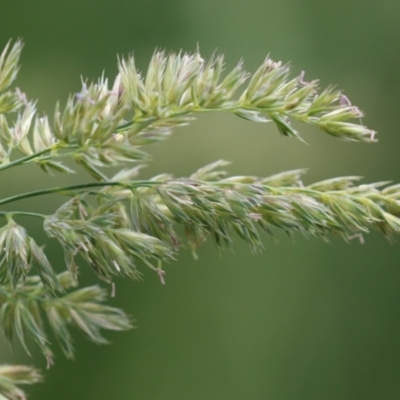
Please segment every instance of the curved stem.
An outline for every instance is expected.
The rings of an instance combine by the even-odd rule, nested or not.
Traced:
[[[64,145],[57,144],[46,148],[40,151],[35,153],[18,159],[6,164],[2,165],[0,165],[0,171],[4,170],[20,165],[24,164],[30,161],[40,157],[55,150],[66,148],[76,148],[77,146],[76,144],[72,144]]]
[[[19,165],[23,164],[33,159],[41,156],[52,151],[54,149],[52,148],[47,148],[43,150],[25,157],[20,158],[14,161],[0,166],[0,171],[8,169],[13,167]]]
[[[201,108],[197,110],[192,107],[192,108],[179,111],[171,114],[165,117],[160,117],[153,115],[148,116],[144,117],[144,116],[136,120],[129,121],[121,125],[117,126],[116,131],[118,132],[126,130],[130,128],[131,133],[138,133],[146,128],[153,123],[164,119],[166,120],[193,113],[197,112],[208,111]],[[136,129],[132,129],[135,125]]]
[[[37,217],[43,219],[47,217],[46,215],[38,213],[31,212],[15,211],[10,211],[4,212],[6,211],[0,211],[0,217],[4,217],[5,218],[8,216],[15,216],[13,215],[22,216]]]
[[[81,190],[96,187],[119,186],[131,189],[138,187],[150,187],[154,185],[161,184],[161,181],[137,181],[131,184],[120,182],[94,182],[83,184],[79,184],[67,186],[57,187],[30,192],[17,195],[6,198],[0,200],[0,205],[8,204],[9,203],[28,198],[44,195],[57,193],[60,194],[65,194],[62,192],[67,192],[75,190]]]
[[[98,169],[92,165],[91,166],[91,170],[95,173],[91,173],[87,170],[85,169],[84,168],[85,172],[89,172],[90,175],[96,179],[100,181],[105,181],[105,182],[109,181],[109,178],[102,172]]]

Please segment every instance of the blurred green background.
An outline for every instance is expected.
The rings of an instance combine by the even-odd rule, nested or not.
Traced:
[[[154,273],[146,273],[143,282],[117,281],[117,297],[109,302],[122,307],[135,318],[137,330],[109,335],[112,346],[97,347],[76,334],[76,361],[66,361],[57,349],[56,366],[46,373],[46,383],[29,388],[30,399],[165,400],[264,399],[273,400],[400,399],[400,281],[399,244],[391,244],[377,234],[367,236],[363,246],[356,241],[349,244],[335,238],[329,243],[297,236],[292,240],[278,233],[276,241],[266,238],[264,253],[255,255],[239,240],[232,252],[220,253],[209,243],[199,250],[199,261],[194,261],[188,251],[182,250],[179,261],[167,267],[167,286],[161,286]],[[229,115],[205,115],[191,126],[177,129],[171,140],[153,148],[154,161],[144,172],[144,177],[167,171],[181,177],[208,163],[221,158],[233,161],[230,172],[239,174],[266,175],[294,168],[309,168],[305,183],[342,175],[362,175],[369,181],[393,180],[400,183],[399,158],[400,139],[398,128],[400,81],[400,2],[392,0],[337,0],[333,2],[313,0],[237,0],[204,1],[187,0],[72,0],[60,2],[45,0],[3,0],[1,4],[0,47],[10,38],[22,37],[26,43],[18,84],[31,98],[39,98],[39,111],[52,115],[55,101],[65,102],[68,94],[79,90],[81,77],[95,79],[103,72],[112,79],[116,73],[116,55],[133,52],[143,70],[155,48],[193,51],[198,43],[205,58],[216,49],[226,54],[228,67],[232,67],[243,56],[247,70],[254,71],[269,52],[273,59],[292,63],[295,75],[304,69],[308,80],[320,78],[322,86],[335,84],[368,115],[363,122],[379,132],[379,143],[373,145],[345,143],[305,126],[300,127],[307,145],[280,136],[272,125],[256,125]],[[80,176],[50,178],[39,171],[28,167],[1,174],[0,197],[36,188],[76,181]],[[2,343],[0,362],[22,362],[45,366],[39,355],[31,361],[18,350],[11,351]],[[49,197],[19,204],[41,212],[55,209],[61,199]],[[41,244],[47,242],[37,221],[23,220]],[[60,271],[63,266],[58,249],[47,246],[51,258]],[[82,274],[82,283],[95,283],[95,277],[87,271]]]

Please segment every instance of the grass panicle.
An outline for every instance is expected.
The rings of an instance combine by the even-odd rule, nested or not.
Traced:
[[[331,234],[349,240],[375,230],[392,240],[400,231],[400,186],[387,183],[360,184],[355,176],[334,178],[308,185],[303,184],[303,168],[265,177],[247,176],[229,176],[224,169],[229,163],[223,160],[204,166],[188,177],[175,178],[165,172],[147,180],[140,179],[141,169],[150,159],[146,146],[163,141],[170,136],[174,128],[188,124],[201,112],[226,112],[255,123],[272,122],[283,136],[301,139],[300,133],[292,126],[292,120],[312,125],[322,131],[345,141],[375,142],[376,132],[359,123],[363,114],[343,93],[331,87],[320,90],[318,80],[305,81],[305,73],[292,77],[289,65],[274,61],[268,56],[253,74],[246,72],[242,60],[229,71],[222,55],[214,54],[207,62],[198,51],[192,53],[155,51],[145,74],[139,71],[132,56],[118,59],[118,74],[111,83],[103,76],[96,82],[83,81],[81,90],[68,98],[65,107],[56,105],[53,119],[37,114],[36,101],[29,100],[21,90],[12,86],[18,72],[22,41],[8,42],[0,57],[0,172],[26,164],[35,164],[47,173],[74,173],[78,167],[87,172],[89,180],[66,186],[61,184],[0,198],[0,258],[0,329],[10,344],[15,336],[29,355],[28,343],[35,343],[44,355],[49,367],[53,362],[52,340],[57,342],[68,359],[74,356],[72,325],[95,344],[107,343],[103,330],[123,331],[132,328],[132,322],[122,310],[106,305],[107,291],[98,286],[78,287],[78,269],[88,266],[98,278],[111,286],[111,295],[115,295],[115,279],[122,276],[140,280],[142,267],[151,268],[162,284],[166,283],[164,266],[176,259],[181,248],[188,247],[195,256],[197,247],[210,237],[218,248],[231,248],[236,236],[245,240],[254,252],[263,249],[261,232],[272,234],[277,230],[316,236],[327,240]],[[32,367],[1,365],[0,370],[0,399],[25,399],[25,394],[16,386],[41,381],[42,375]],[[46,251],[19,222],[20,217],[39,218],[48,237],[60,245],[64,253],[65,271],[55,270],[46,255]],[[18,209],[18,201],[49,194],[64,196],[65,202],[47,215]],[[14,211],[1,210],[5,204],[13,204]],[[107,167],[118,167],[113,176],[109,176]],[[66,163],[64,159],[74,161],[75,168]]]

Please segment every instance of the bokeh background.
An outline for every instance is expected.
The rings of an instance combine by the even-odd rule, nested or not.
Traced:
[[[238,240],[233,251],[220,253],[209,243],[200,249],[198,262],[184,249],[178,261],[167,267],[167,286],[161,286],[154,273],[146,273],[142,282],[117,281],[117,297],[109,303],[122,307],[135,318],[137,329],[128,332],[108,335],[113,345],[98,347],[76,335],[77,360],[68,362],[57,349],[56,366],[47,372],[45,383],[29,388],[30,399],[165,400],[264,399],[273,400],[400,399],[400,286],[399,243],[391,244],[373,232],[362,245],[356,241],[349,244],[333,237],[330,243],[298,236],[291,240],[278,233],[276,241],[266,238],[264,253],[255,255]],[[152,149],[154,161],[144,172],[144,177],[167,171],[183,177],[205,164],[221,158],[232,161],[230,172],[239,174],[266,175],[294,168],[309,168],[305,183],[342,175],[361,175],[369,182],[387,180],[400,181],[399,160],[400,138],[398,126],[400,83],[400,2],[392,0],[338,0],[334,1],[302,0],[201,0],[71,0],[65,1],[31,0],[2,1],[1,6],[0,43],[2,48],[9,38],[23,37],[25,44],[18,84],[31,98],[39,98],[39,111],[52,115],[56,101],[65,102],[68,94],[80,89],[80,78],[96,79],[103,72],[112,79],[116,73],[116,55],[133,52],[143,70],[155,48],[193,51],[198,44],[205,58],[216,49],[226,54],[228,67],[232,67],[243,56],[247,70],[254,71],[268,53],[276,60],[291,61],[294,75],[306,70],[306,79],[320,78],[322,86],[337,84],[351,100],[367,113],[364,123],[379,132],[379,143],[371,145],[340,142],[307,126],[300,127],[307,145],[280,136],[272,125],[253,124],[229,115],[204,115],[191,126],[177,129],[172,139]],[[22,167],[17,170],[3,172],[0,183],[0,196],[88,178],[84,175],[51,178],[30,167]],[[12,352],[2,343],[0,347],[0,361],[45,364],[37,353],[32,361],[17,348]],[[56,197],[45,197],[19,206],[45,212],[53,211],[61,200]],[[37,221],[23,220],[30,232],[45,244],[46,240]],[[62,269],[60,253],[48,245],[50,255],[58,270]],[[82,283],[89,284],[97,281],[91,273],[83,270]]]

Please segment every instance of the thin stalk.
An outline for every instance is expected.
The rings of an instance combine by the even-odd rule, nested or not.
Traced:
[[[174,118],[196,112],[209,111],[203,108],[195,109],[193,106],[192,108],[179,111],[179,112],[172,113],[167,116],[159,117],[152,115],[146,117],[142,117],[135,121],[135,120],[130,121],[116,127],[116,132],[119,132],[127,130],[132,127],[136,125],[136,131],[131,130],[131,133],[138,133],[153,123],[157,121],[157,122]]]
[[[46,215],[32,212],[15,211],[11,211],[3,212],[5,211],[0,211],[0,217],[8,218],[6,217],[9,216],[13,216],[17,215],[20,216],[24,216],[35,217],[43,219],[47,217]]]
[[[30,161],[40,157],[55,150],[69,148],[76,148],[77,146],[76,144],[64,145],[57,144],[49,147],[33,154],[23,157],[20,158],[9,163],[2,165],[0,165],[0,171],[4,170],[20,165],[24,164]]]
[[[54,149],[51,147],[49,147],[38,152],[25,157],[20,158],[12,162],[0,166],[0,171],[8,169],[18,165],[21,165],[33,159],[41,156],[52,151]]]
[[[109,181],[109,178],[102,172],[98,169],[92,165],[91,168],[91,170],[95,172],[101,179],[101,180],[106,182]],[[95,179],[99,179],[98,178],[91,174],[89,174],[93,177],[95,177]],[[88,172],[87,170],[84,171]]]
[[[131,184],[120,182],[94,182],[83,184],[79,184],[67,186],[57,187],[30,192],[17,195],[6,198],[0,200],[0,205],[11,203],[16,201],[28,198],[35,197],[43,195],[59,193],[57,194],[65,194],[62,192],[69,192],[69,191],[86,189],[96,187],[119,186],[131,189],[138,187],[150,187],[154,185],[161,184],[161,181],[137,181]]]

